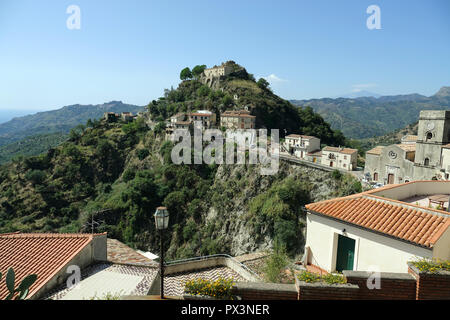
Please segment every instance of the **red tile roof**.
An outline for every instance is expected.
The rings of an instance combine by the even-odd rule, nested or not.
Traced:
[[[385,147],[386,146],[377,146],[372,149],[366,152],[368,154],[381,155],[382,152]]]
[[[327,147],[323,148],[323,151],[334,152],[336,152],[344,154],[350,154],[357,153],[358,151],[357,149],[345,148],[340,148],[336,147],[326,146]]]
[[[113,263],[120,264],[131,264],[143,266],[153,266],[158,265],[154,261],[140,254],[136,251],[119,241],[115,239],[107,239],[107,257],[108,261]]]
[[[416,244],[427,247],[432,247],[434,244],[450,225],[450,216],[443,211],[438,211],[419,207],[384,198],[373,196],[368,192],[346,197],[323,201],[306,205],[308,211],[320,214],[368,229],[378,232]]]
[[[290,134],[285,137],[287,138],[300,138],[309,139],[314,138],[319,139],[313,136],[302,135],[296,134]]]
[[[35,283],[31,286],[28,297],[32,297],[37,292],[63,268],[69,262],[84,248],[88,245],[96,234],[34,234],[11,233],[7,234],[0,234],[0,272],[5,275],[9,268],[13,267],[16,277],[16,287],[28,274],[37,274],[38,277]],[[0,283],[0,301],[9,294],[3,277]]]

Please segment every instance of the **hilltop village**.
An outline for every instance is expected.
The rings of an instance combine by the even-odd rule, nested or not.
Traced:
[[[106,112],[102,121],[95,121],[64,144],[42,155],[13,163],[1,173],[1,216],[6,217],[1,226],[7,230],[0,234],[0,272],[8,272],[7,278],[23,282],[16,289],[0,280],[0,299],[19,298],[64,300],[161,299],[279,299],[283,300],[350,299],[450,299],[450,205],[450,111],[421,111],[418,135],[405,135],[400,144],[376,147],[367,152],[365,169],[357,166],[358,149],[348,148],[320,117],[305,122],[301,114],[314,115],[312,110],[296,109],[273,94],[262,79],[257,82],[241,67],[231,61],[209,69],[200,66],[194,75],[182,71],[180,89],[169,91],[167,96],[149,104],[147,113]],[[274,127],[272,119],[281,110],[297,120],[291,123],[289,117],[281,117],[285,130],[280,146],[281,171],[272,177],[262,177],[247,165],[177,165],[169,161],[175,129],[249,130]],[[382,287],[367,288],[374,273],[379,274]],[[12,183],[16,189],[22,185],[26,192],[13,192]],[[31,209],[22,207],[23,202],[32,202]]]

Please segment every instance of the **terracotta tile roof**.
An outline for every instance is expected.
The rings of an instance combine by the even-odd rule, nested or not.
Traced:
[[[322,155],[322,151],[320,150],[314,150],[316,151],[308,152],[307,155],[321,157]]]
[[[190,116],[194,116],[207,117],[211,117],[212,115],[213,114],[205,113],[191,113]]]
[[[415,152],[416,150],[416,144],[397,144],[398,147],[406,151],[407,152]]]
[[[285,137],[287,138],[300,138],[309,139],[314,138],[319,139],[313,136],[302,135],[296,134],[290,134]]]
[[[256,116],[254,116],[250,115],[250,111],[242,110],[238,111],[226,111],[220,115],[222,116],[220,117],[235,117],[252,118],[256,118]]]
[[[382,152],[385,147],[386,146],[376,146],[376,147],[366,152],[368,154],[381,155]]]
[[[401,140],[404,141],[410,142],[414,142],[418,140],[418,136],[416,135],[406,135],[402,137]]]
[[[336,152],[346,154],[352,154],[356,152],[357,154],[358,150],[356,149],[347,148],[343,148],[335,147],[328,146],[324,148],[323,151]]]
[[[87,234],[36,234],[10,233],[8,234],[0,234],[0,270],[4,275],[10,267],[13,267],[16,277],[16,285],[29,274],[38,274],[36,282],[31,286],[28,297],[31,297],[50,280],[87,245],[89,244],[95,235]],[[0,281],[0,301],[9,294],[4,281]]]
[[[189,125],[193,122],[189,121],[178,121],[174,123],[177,125]]]
[[[392,200],[370,195],[371,194],[367,192],[346,197],[323,201],[306,205],[306,208],[311,212],[320,214],[384,234],[426,247],[432,247],[433,245],[450,225],[450,216],[442,211],[438,213],[436,210],[429,210],[397,201]]]
[[[130,264],[144,266],[155,266],[159,265],[152,260],[140,254],[136,251],[119,241],[115,239],[107,239],[107,258],[109,262],[120,264]]]

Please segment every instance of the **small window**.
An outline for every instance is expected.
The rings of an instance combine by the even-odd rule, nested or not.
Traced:
[[[432,139],[433,135],[431,132],[428,132],[426,135],[427,140],[428,140]]]
[[[424,163],[425,166],[428,166],[430,162],[430,159],[429,158],[425,158]]]

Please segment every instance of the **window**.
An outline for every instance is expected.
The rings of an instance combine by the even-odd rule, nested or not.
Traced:
[[[430,163],[430,159],[429,158],[425,158],[424,163],[425,166],[428,166]]]
[[[431,132],[428,132],[426,135],[426,139],[428,140],[432,139],[433,135]]]

